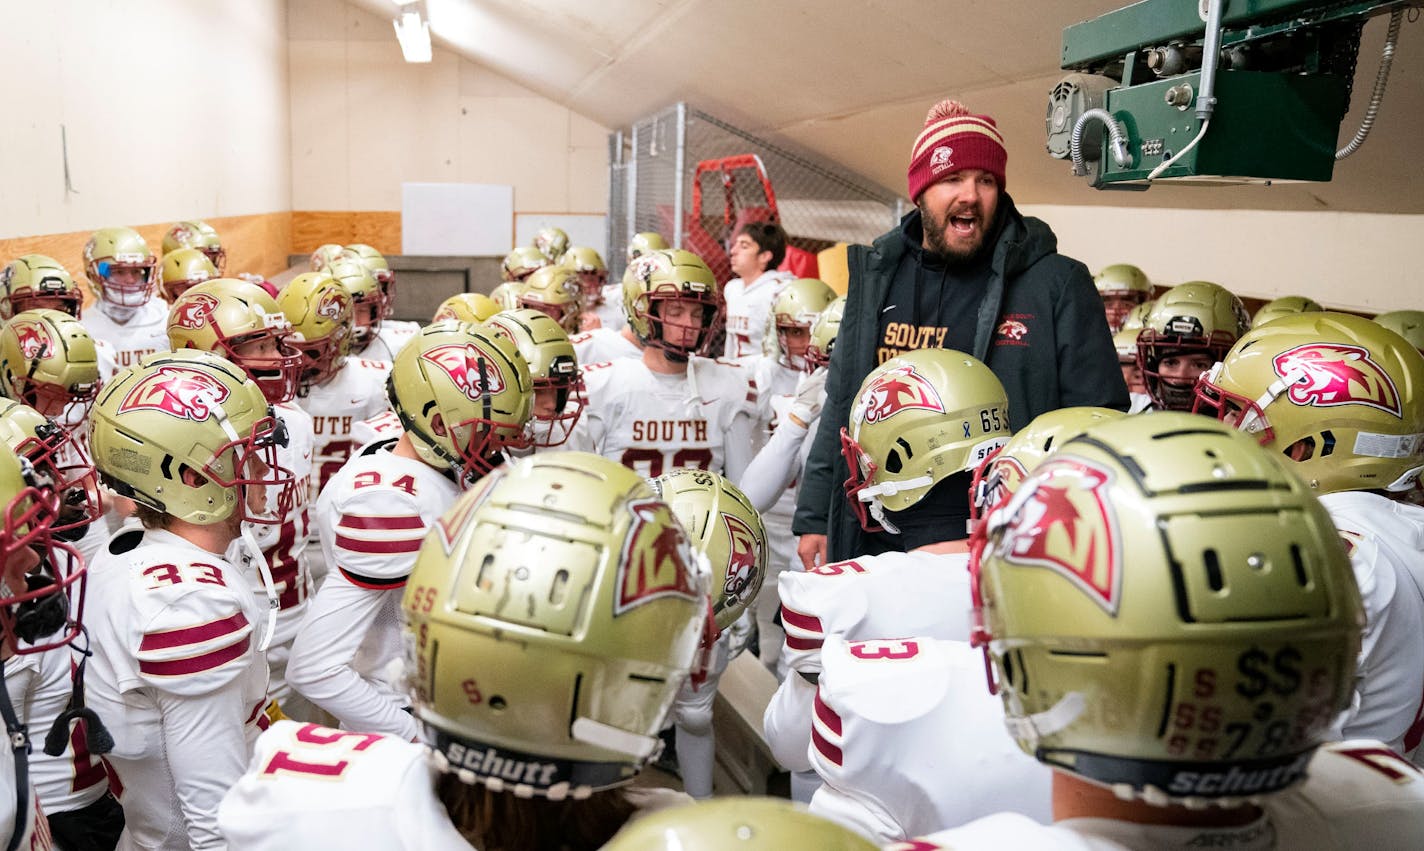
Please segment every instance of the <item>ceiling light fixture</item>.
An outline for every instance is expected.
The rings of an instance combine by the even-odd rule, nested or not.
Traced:
[[[432,61],[432,47],[429,31],[429,21],[425,19],[422,9],[418,6],[412,8],[408,6],[403,8],[401,15],[392,22],[405,61],[411,63],[428,63]]]

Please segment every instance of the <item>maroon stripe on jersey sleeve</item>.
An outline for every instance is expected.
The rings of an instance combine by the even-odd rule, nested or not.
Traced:
[[[368,515],[342,514],[338,527],[363,530],[423,530],[427,527],[425,521],[418,515],[372,516]]]
[[[163,650],[190,644],[201,644],[239,631],[248,626],[248,622],[242,612],[238,612],[230,617],[197,626],[145,633],[139,647],[139,652]]]
[[[843,764],[843,753],[841,749],[824,738],[814,725],[811,730],[811,739],[816,750],[828,761],[839,767]]]
[[[381,578],[371,577],[356,573],[345,568],[338,567],[341,574],[349,581],[356,586],[370,590],[384,591],[403,587],[406,583],[408,576],[393,578]]]
[[[842,735],[842,722],[840,717],[824,703],[818,690],[815,696],[813,705],[816,716],[829,730],[838,736]]]
[[[352,552],[371,554],[391,554],[414,553],[419,551],[423,536],[419,537],[388,540],[368,540],[337,534],[334,540],[336,546]]]
[[[783,605],[781,610],[783,622],[799,629],[810,632],[823,633],[823,627],[819,618],[798,612]]]
[[[217,668],[244,655],[248,649],[251,641],[245,635],[241,640],[220,649],[179,660],[165,661],[150,661],[140,660],[139,669],[141,673],[152,676],[169,677],[183,676],[201,673]]]
[[[786,644],[790,649],[800,651],[812,651],[821,649],[824,642],[820,639],[806,639],[797,637],[787,632],[784,639]]]

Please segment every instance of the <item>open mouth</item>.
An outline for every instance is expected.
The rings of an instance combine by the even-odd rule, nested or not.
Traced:
[[[972,213],[967,213],[950,217],[950,226],[953,232],[961,236],[972,236],[978,229],[978,217]]]

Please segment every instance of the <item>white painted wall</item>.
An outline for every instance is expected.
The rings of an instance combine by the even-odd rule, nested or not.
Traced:
[[[437,47],[431,64],[413,65],[403,61],[389,21],[338,0],[289,0],[292,204],[295,210],[399,210],[401,182],[446,182],[512,184],[518,213],[601,213],[607,210],[607,129],[507,79]]]
[[[0,3],[0,101],[5,107],[0,139],[0,238],[85,230],[106,226],[290,210],[286,5],[284,0],[48,0]],[[67,129],[69,169],[76,194],[65,192],[60,125]]]
[[[1241,295],[1270,299],[1282,295],[1306,295],[1326,305],[1372,312],[1400,309],[1424,309],[1424,216],[1351,213],[1232,210],[1192,210],[1024,205],[1021,211],[1045,220],[1058,236],[1060,252],[1083,261],[1093,272],[1112,263],[1129,262],[1142,268],[1156,285],[1171,285],[1189,280],[1212,280]]]

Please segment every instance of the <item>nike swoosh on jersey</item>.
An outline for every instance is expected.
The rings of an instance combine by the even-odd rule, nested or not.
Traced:
[[[896,308],[897,305],[892,304],[882,309],[881,313],[883,314],[892,310]]]

